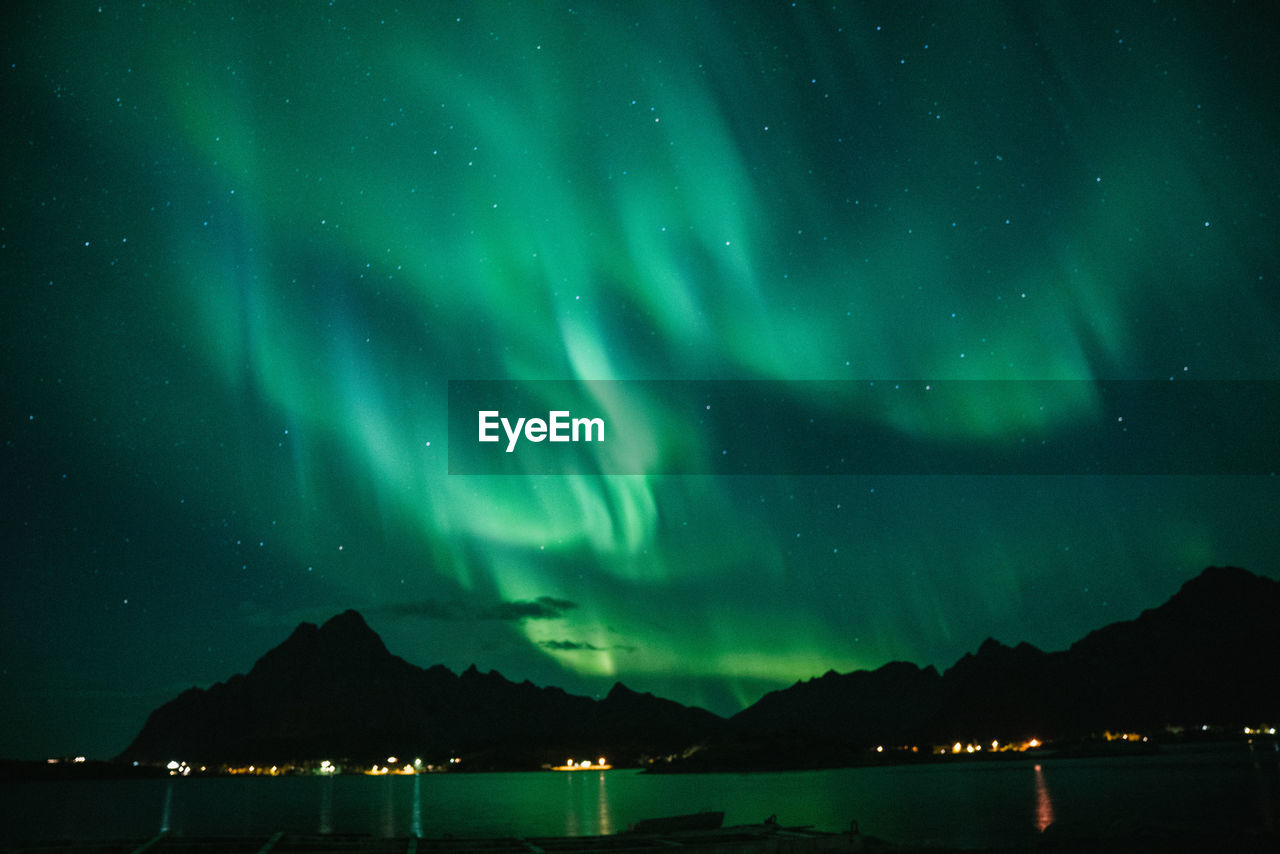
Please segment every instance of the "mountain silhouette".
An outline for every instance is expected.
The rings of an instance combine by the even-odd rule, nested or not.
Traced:
[[[206,689],[192,688],[155,710],[119,760],[162,763],[175,758],[198,763],[284,763],[325,758],[384,762],[388,756],[411,756],[431,763],[462,755],[475,768],[531,768],[571,756],[625,755],[633,761],[643,753],[668,753],[706,736],[723,724],[723,719],[709,712],[632,691],[618,683],[603,701],[571,695],[558,688],[511,682],[497,672],[481,673],[474,665],[459,675],[439,665],[424,670],[393,655],[357,612],[348,610],[320,626],[303,622],[285,641],[258,660],[250,671]]]
[[[880,745],[942,744],[1037,738],[1075,739],[1112,731],[1164,732],[1167,727],[1255,725],[1280,718],[1280,583],[1235,567],[1211,567],[1186,583],[1168,602],[1129,621],[1115,623],[1091,633],[1064,651],[1047,653],[1025,642],[1012,648],[990,638],[943,673],[899,661],[875,670],[826,675],[771,693],[730,719],[732,737],[689,761],[694,765],[740,765],[736,753],[749,753],[753,763],[778,760],[774,754],[826,755],[836,764],[852,752]]]
[[[320,626],[305,622],[249,671],[206,689],[191,688],[153,712],[135,740],[118,758],[143,762],[268,763],[323,759],[384,762],[388,755],[423,757],[425,762],[461,755],[470,769],[529,768],[575,756],[608,756],[626,764],[655,756],[684,756],[664,768],[679,770],[810,767],[850,764],[876,745],[923,745],[970,741],[1077,738],[1112,730],[1151,732],[1205,724],[1242,726],[1280,719],[1280,583],[1234,567],[1209,567],[1159,607],[1092,632],[1066,650],[1046,653],[1025,642],[1011,647],[989,638],[944,672],[894,661],[872,671],[832,672],[768,694],[730,719],[617,685],[600,701],[470,668],[459,675],[440,665],[422,669],[392,654],[358,613],[347,610]]]

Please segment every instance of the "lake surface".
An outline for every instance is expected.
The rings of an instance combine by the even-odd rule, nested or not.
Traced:
[[[1154,826],[1194,829],[1275,828],[1280,824],[1280,751],[1271,744],[1173,750],[1151,757],[970,762],[764,774],[646,775],[624,770],[563,773],[452,774],[403,777],[180,778],[169,780],[79,781],[4,784],[0,790],[8,815],[0,832],[6,839],[149,837],[163,830],[179,835],[264,835],[279,830],[306,833],[357,833],[378,836],[550,836],[612,834],[641,819],[707,810],[724,810],[726,824],[757,823],[774,813],[783,824],[844,831],[855,818],[863,832],[901,843],[991,846],[1024,843],[1051,824],[1083,831],[1117,831]]]

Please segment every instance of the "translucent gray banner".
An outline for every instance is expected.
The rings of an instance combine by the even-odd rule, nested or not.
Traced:
[[[1263,381],[449,381],[449,474],[465,475],[1272,475],[1280,468],[1280,382]]]

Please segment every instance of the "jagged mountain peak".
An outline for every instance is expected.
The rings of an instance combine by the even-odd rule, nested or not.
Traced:
[[[616,700],[627,699],[640,695],[619,681],[614,683],[605,697],[609,700]]]
[[[989,738],[1028,734],[1078,734],[1110,727],[1153,727],[1192,720],[1232,723],[1255,716],[1262,721],[1280,713],[1280,583],[1235,567],[1211,567],[1184,584],[1171,599],[1131,620],[1114,623],[1092,632],[1065,651],[1048,653],[1024,641],[1012,647],[989,637],[938,677],[936,671],[893,662],[875,670],[826,675],[768,695],[733,718],[734,723],[760,732],[807,732],[821,739],[869,743],[897,734],[925,734],[941,740],[985,734]]]
[[[321,627],[321,631],[332,634],[338,634],[350,636],[369,635],[380,638],[369,626],[361,614],[353,609],[347,609],[326,621]]]
[[[358,612],[349,609],[318,626],[310,621],[299,624],[286,640],[260,658],[246,677],[256,681],[269,679],[287,681],[304,680],[315,682],[328,680],[332,674],[363,671],[368,672],[407,666],[403,661],[389,652],[379,635],[370,628]]]
[[[783,733],[778,761],[794,762],[796,737],[825,757],[827,745],[916,744],[938,739],[1070,735],[1112,727],[1156,727],[1187,721],[1252,722],[1280,715],[1280,583],[1236,568],[1214,566],[1188,582],[1168,601],[1134,619],[1099,628],[1065,651],[1046,653],[1025,642],[1012,647],[989,638],[945,672],[896,660],[873,670],[826,674],[768,694],[727,722],[711,713],[633,690],[618,681],[600,702],[506,678],[473,665],[459,676],[438,664],[425,671],[393,655],[356,611],[344,611],[321,625],[303,623],[244,674],[205,689],[190,689],[156,710],[122,758],[161,761],[176,757],[211,761],[359,757],[470,751],[472,757],[503,757],[488,767],[536,767],[540,756],[560,758],[565,748],[616,755],[621,744],[634,755],[677,752],[731,726],[737,734]]]
[[[155,710],[121,759],[162,762],[174,757],[205,762],[271,762],[327,758],[374,759],[390,755],[447,756],[470,751],[469,767],[536,768],[544,759],[560,757],[566,748],[625,749],[634,753],[682,751],[724,720],[719,717],[616,685],[607,702],[571,695],[558,688],[512,683],[494,669],[483,673],[474,663],[458,676],[440,664],[424,670],[392,654],[359,613],[349,609],[318,626],[307,621],[297,626],[285,641],[262,656],[247,675],[237,675],[206,690],[191,689]]]

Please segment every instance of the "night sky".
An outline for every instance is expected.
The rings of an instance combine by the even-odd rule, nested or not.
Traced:
[[[1263,476],[693,475],[611,475],[587,464],[560,475],[482,477],[447,473],[449,380],[1280,380],[1278,40],[1263,3],[607,3],[28,3],[3,14],[4,186],[0,219],[4,567],[0,591],[0,756],[112,755],[124,748],[156,704],[243,671],[298,624],[355,607],[403,658],[601,695],[614,681],[728,714],[795,680],[903,659],[945,668],[988,636],[1059,650],[1092,629],[1158,605],[1207,565],[1232,563],[1275,578],[1280,480]],[[893,409],[878,427],[964,448],[1020,428],[997,399],[943,423]],[[683,436],[682,415],[656,401],[625,409],[662,446]],[[1070,397],[1043,417],[1064,425],[1091,403]]]

